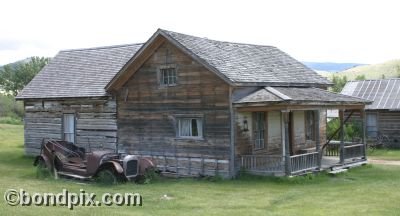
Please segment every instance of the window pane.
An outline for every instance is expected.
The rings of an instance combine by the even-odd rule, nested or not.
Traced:
[[[201,119],[193,118],[183,118],[178,120],[178,135],[181,137],[202,137],[202,121]]]
[[[376,137],[377,135],[377,130],[378,132],[377,125],[377,115],[373,113],[369,113],[368,115],[367,113],[367,136],[370,137]]]
[[[75,133],[75,115],[73,114],[64,114],[63,117],[63,130],[64,140],[67,141],[74,143]]]
[[[265,112],[256,112],[255,115],[255,139],[254,144],[256,149],[264,148],[265,138]]]
[[[176,84],[176,72],[175,68],[166,68],[164,69],[160,69],[161,75],[161,83],[164,85],[172,85]]]
[[[192,127],[192,136],[198,136],[198,128],[197,121],[196,119],[192,119],[191,121]]]
[[[191,136],[191,131],[192,131],[191,127],[191,123],[190,119],[183,119],[179,120],[180,124],[179,125],[179,131],[180,136]]]

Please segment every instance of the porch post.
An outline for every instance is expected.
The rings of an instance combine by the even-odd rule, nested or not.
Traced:
[[[340,163],[343,164],[344,164],[344,110],[339,110],[340,127]]]
[[[290,111],[286,110],[284,110],[282,111],[284,122],[284,131],[283,131],[285,138],[285,172],[288,177],[291,173],[290,160],[289,137],[289,115]]]
[[[364,109],[361,109],[360,112],[360,114],[362,122],[362,142],[364,146],[364,159],[367,160],[367,150],[366,133],[366,113]]]
[[[315,127],[316,131],[315,132],[316,146],[316,150],[319,154],[318,153],[318,158],[317,162],[318,168],[319,169],[321,168],[322,152],[320,152],[320,111],[319,109],[314,112],[315,122]]]

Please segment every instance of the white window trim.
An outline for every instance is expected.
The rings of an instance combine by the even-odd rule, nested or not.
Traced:
[[[190,116],[186,115],[180,115],[176,116],[176,138],[179,139],[187,139],[200,140],[204,140],[204,119],[202,115],[194,115]],[[181,133],[181,121],[184,120],[189,120],[190,118],[190,121],[195,120],[197,121],[198,133],[199,136],[182,136]],[[200,125],[200,127],[198,126]],[[200,121],[200,124],[199,123]]]

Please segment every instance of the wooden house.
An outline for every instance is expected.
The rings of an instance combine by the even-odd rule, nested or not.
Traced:
[[[326,109],[334,109],[363,111],[367,100],[329,92],[325,90],[331,83],[276,47],[217,41],[159,29],[144,45],[126,45],[119,48],[111,47],[69,51],[74,53],[93,51],[93,59],[86,59],[87,54],[64,60],[62,51],[17,97],[24,100],[26,112],[25,131],[26,149],[37,149],[40,144],[39,139],[52,133],[54,137],[68,139],[68,133],[74,134],[76,144],[84,146],[92,139],[116,148],[121,152],[152,157],[162,171],[175,173],[179,175],[209,175],[234,176],[242,168],[257,174],[292,175],[322,169],[321,146],[326,142]],[[340,160],[331,166],[353,163],[356,158],[365,162],[365,143],[346,147],[342,140]],[[72,128],[67,121],[72,112],[75,122]],[[68,93],[68,81],[74,90]],[[96,88],[96,95],[91,95],[92,88]],[[124,49],[113,53],[113,49]],[[71,70],[73,75],[65,75]],[[70,70],[69,64],[75,65]]]
[[[105,91],[104,87],[141,46],[142,44],[125,45],[60,51],[18,95],[16,99],[24,101],[25,115],[24,120],[25,152],[29,155],[34,155],[40,153],[40,146],[43,138],[64,139],[88,148],[89,144],[93,147],[116,148],[117,133],[116,114],[116,99]]]
[[[400,78],[390,78],[392,79],[373,80],[351,81],[347,83],[341,93],[343,94],[361,98],[372,101],[373,103],[365,107],[367,122],[366,120],[367,134],[367,139],[375,140],[378,134],[389,137],[388,138],[389,145],[394,148],[400,148]]]

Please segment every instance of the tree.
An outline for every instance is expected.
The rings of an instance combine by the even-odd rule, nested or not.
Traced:
[[[33,78],[50,60],[50,58],[40,57],[31,57],[29,62],[22,63],[18,63],[15,65],[5,65],[0,71],[0,88],[4,90],[5,92],[16,96]]]
[[[339,93],[343,88],[347,82],[347,77],[345,76],[342,77],[333,75],[332,78],[333,86],[331,87],[331,91]]]

